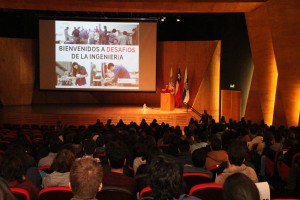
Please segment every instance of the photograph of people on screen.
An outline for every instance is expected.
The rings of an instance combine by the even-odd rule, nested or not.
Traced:
[[[85,67],[81,65],[76,62],[56,62],[57,85],[58,86],[83,86],[87,84],[86,78],[88,75],[88,74]]]
[[[95,22],[90,22],[68,21],[57,21],[55,31],[56,29],[56,44],[78,44],[101,45],[138,45],[138,28],[139,28],[137,23],[125,23]]]
[[[96,64],[92,63],[91,66],[91,73],[90,71],[91,76],[90,85],[93,86],[102,86],[103,81],[104,83],[104,77],[103,79],[101,68],[102,70],[101,66],[97,66]]]
[[[127,68],[121,64],[108,63],[107,66],[107,71],[106,75],[105,82],[104,84],[107,86],[111,85],[124,86],[137,86],[138,84],[138,73],[136,72],[129,72]]]

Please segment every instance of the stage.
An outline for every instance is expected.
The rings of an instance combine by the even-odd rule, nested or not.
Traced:
[[[98,118],[99,120],[106,124],[107,119],[111,119],[113,124],[116,124],[121,119],[127,124],[133,122],[140,123],[143,118],[150,124],[153,119],[156,118],[159,124],[163,122],[170,124],[172,126],[176,126],[178,125],[182,128],[187,125],[191,117],[197,118],[193,112],[183,107],[181,108],[176,108],[171,111],[162,110],[158,107],[149,107],[143,108],[143,105],[139,106],[110,106],[88,105],[83,105],[45,105],[23,106],[5,106],[0,109],[0,123],[21,124],[55,125],[58,120],[62,121],[63,124],[68,125],[73,125],[77,126],[82,125],[86,126],[95,123]]]

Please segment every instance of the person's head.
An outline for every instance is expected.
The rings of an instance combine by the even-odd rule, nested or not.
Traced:
[[[174,157],[167,155],[159,155],[152,160],[149,167],[150,184],[151,190],[152,188],[151,194],[154,198],[155,199],[168,199],[177,198],[183,193],[184,187],[184,183],[182,173],[183,175],[183,167],[178,163]]]
[[[98,136],[100,137],[97,137],[96,142],[96,146],[99,147],[103,147],[105,145],[105,141],[103,137],[102,136]]]
[[[112,71],[114,70],[114,66],[116,66],[112,63],[110,63],[108,64],[108,68],[111,72]]]
[[[15,196],[12,194],[9,188],[9,186],[7,182],[8,181],[4,181],[6,180],[0,177],[0,199],[7,200],[16,200]]]
[[[283,136],[282,136],[281,132],[277,131],[274,133],[275,142],[277,143],[281,143],[282,141]]]
[[[202,131],[204,132],[200,132],[198,135],[198,140],[202,142],[207,142],[208,136],[208,132],[206,131]]]
[[[2,159],[1,165],[0,168],[0,176],[4,178],[5,180],[9,182],[13,181],[17,181],[22,184],[26,171],[24,164],[20,158],[19,159],[18,155],[5,155]]]
[[[186,140],[180,140],[179,145],[178,143],[178,148],[180,152],[189,152],[190,148],[189,142]]]
[[[83,144],[83,150],[85,154],[91,155],[95,152],[96,146],[96,142],[92,139],[88,139],[84,141]]]
[[[126,160],[126,152],[123,148],[119,147],[115,147],[117,148],[111,148],[105,153],[107,153],[108,161],[112,169],[122,169],[124,167]]]
[[[115,33],[116,31],[115,27],[113,30],[112,28],[112,32]]]
[[[74,69],[78,69],[79,64],[77,62],[73,62],[72,65],[72,66]]]
[[[123,35],[127,35],[128,34],[127,31],[123,31]]]
[[[220,138],[216,136],[214,136],[211,140],[211,146],[212,150],[217,151],[222,149],[222,142]]]
[[[197,167],[204,167],[206,160],[207,153],[207,149],[205,148],[201,148],[194,150],[192,153],[192,161],[194,166]]]
[[[61,150],[63,143],[57,136],[54,136],[50,139],[49,144],[49,148],[50,152],[55,153],[57,153]]]
[[[74,153],[67,149],[63,149],[57,154],[53,161],[52,166],[53,170],[62,173],[69,172],[73,163],[75,159],[75,157]]]
[[[236,142],[232,142],[228,149],[227,154],[228,152],[228,158],[231,165],[234,165],[241,166],[245,159],[247,153],[247,149],[245,144],[242,142],[234,141]]]
[[[70,175],[70,186],[74,194],[74,197],[80,199],[92,199],[96,197],[97,192],[101,190],[102,186],[102,181],[103,173],[101,165],[91,158],[86,157],[84,158],[76,159],[73,164],[71,168]]]
[[[260,197],[258,189],[253,181],[247,176],[241,173],[235,173],[231,175],[225,180],[223,187],[223,199],[226,200],[260,200]]]

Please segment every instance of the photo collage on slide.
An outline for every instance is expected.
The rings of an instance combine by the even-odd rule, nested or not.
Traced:
[[[55,71],[57,78],[56,88],[60,88],[109,89],[139,89],[139,23],[115,22],[94,22],[72,21],[55,21]]]

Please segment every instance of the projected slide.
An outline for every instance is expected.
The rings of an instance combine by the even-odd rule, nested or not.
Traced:
[[[95,22],[65,21],[55,21],[55,56],[57,80],[56,88],[72,88],[76,87],[87,88],[124,88],[139,89],[139,48],[138,39],[139,23]]]
[[[70,20],[39,19],[39,71],[40,89],[49,90],[113,91],[156,92],[156,67],[157,21],[116,21],[110,20],[106,21]]]

